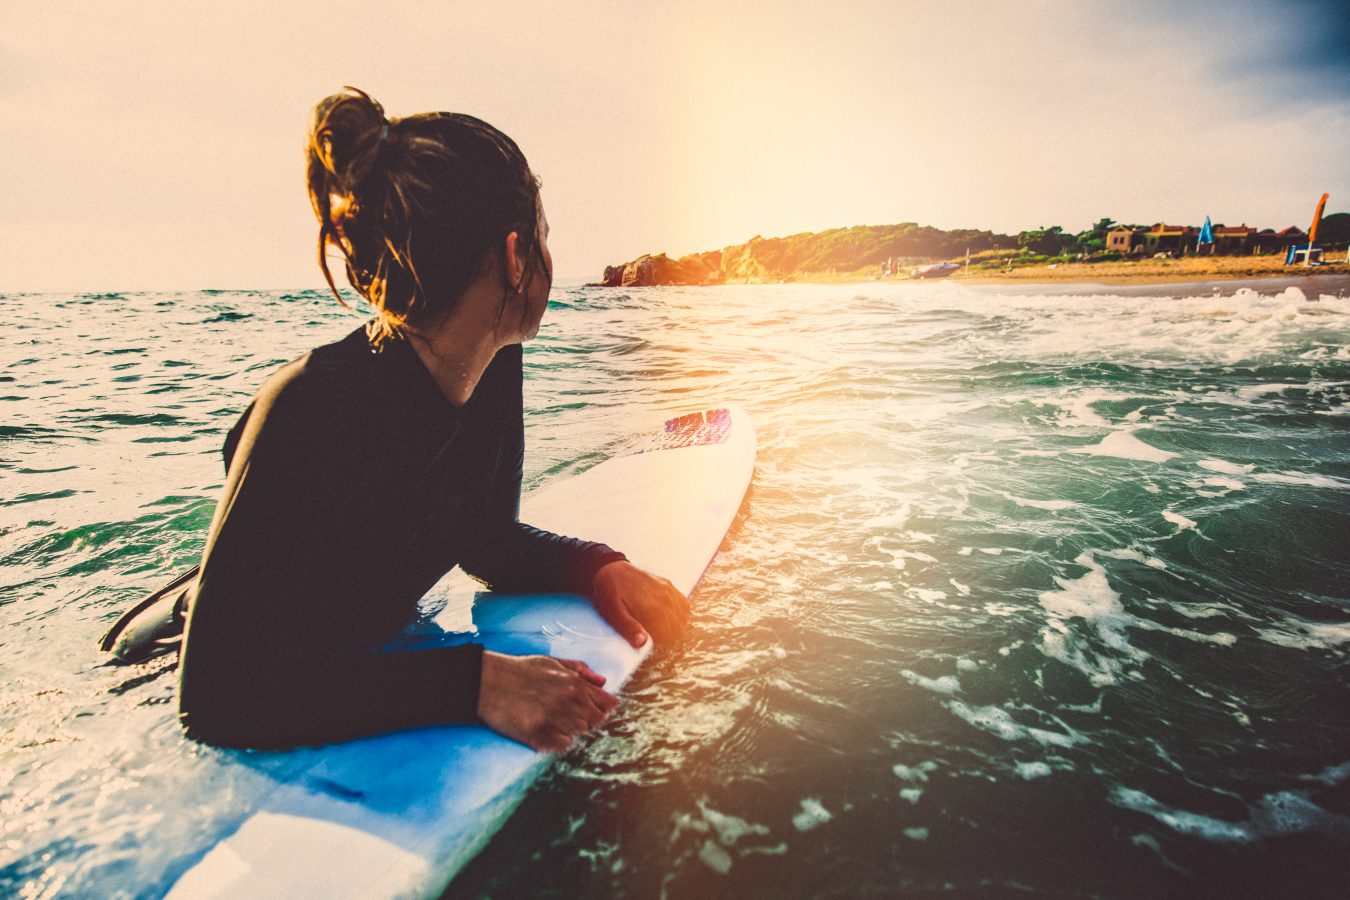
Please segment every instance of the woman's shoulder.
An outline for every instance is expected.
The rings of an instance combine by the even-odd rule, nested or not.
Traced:
[[[400,423],[409,418],[395,378],[390,377],[391,363],[397,368],[397,359],[377,359],[360,329],[342,340],[311,350],[275,371],[261,386],[227,439],[225,450],[227,465],[231,471],[244,459],[259,479],[277,478],[294,483],[322,481],[333,491],[358,491],[369,482],[363,475],[371,461],[386,457],[408,429]]]
[[[272,373],[259,389],[259,395],[299,394],[320,396],[326,394],[342,395],[363,384],[369,383],[374,375],[388,366],[387,354],[378,354],[373,351],[363,328],[359,328],[340,340],[313,349],[290,361]]]
[[[329,422],[343,418],[343,411],[351,411],[371,402],[370,391],[373,386],[372,370],[377,368],[363,329],[358,329],[339,341],[313,349],[281,367],[264,381],[254,398],[253,413],[272,420],[278,417]]]

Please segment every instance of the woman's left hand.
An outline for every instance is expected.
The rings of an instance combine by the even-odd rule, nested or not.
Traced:
[[[688,599],[668,580],[645,571],[623,559],[606,565],[599,570],[594,578],[592,594],[594,607],[633,647],[642,647],[651,635],[661,644],[672,642],[682,631],[688,616]]]

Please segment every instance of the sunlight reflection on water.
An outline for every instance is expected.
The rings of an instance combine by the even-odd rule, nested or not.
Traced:
[[[638,674],[613,725],[558,765],[451,891],[468,895],[533,893],[545,884],[565,894],[810,896],[990,885],[1046,892],[1161,893],[1196,884],[1254,886],[1335,873],[1346,841],[1346,652],[1350,576],[1343,545],[1350,474],[1350,300],[1244,290],[1192,298],[1032,293],[893,284],[554,291],[555,308],[527,352],[527,490],[590,466],[666,412],[736,401],[755,416],[760,448],[755,480],[737,523],[699,590],[687,640]],[[6,297],[4,496],[0,511],[1,722],[0,885],[74,896],[115,885],[157,893],[176,875],[175,852],[231,808],[245,809],[259,777],[179,738],[169,672],[96,669],[95,639],[120,608],[199,555],[219,483],[221,438],[268,371],[311,346],[341,337],[358,323],[320,295],[219,294]],[[1264,842],[1261,857],[1232,855],[1233,843]]]

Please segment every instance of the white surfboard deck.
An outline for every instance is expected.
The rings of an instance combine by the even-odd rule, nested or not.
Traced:
[[[274,770],[276,785],[232,833],[224,834],[170,889],[171,898],[421,897],[438,895],[502,825],[552,759],[480,726],[445,726],[412,730],[305,751],[306,763]],[[669,419],[664,428],[581,475],[555,483],[525,499],[521,520],[548,530],[603,542],[623,551],[634,564],[669,578],[685,594],[692,592],[731,525],[752,477],[756,437],[749,416],[733,406]],[[468,578],[448,576],[427,597],[447,601],[436,622],[448,631],[463,632],[470,608],[475,632],[436,639],[439,644],[473,640],[492,650],[516,654],[539,653],[583,660],[607,679],[606,689],[617,692],[651,651],[652,643],[634,650],[577,595],[474,595]]]

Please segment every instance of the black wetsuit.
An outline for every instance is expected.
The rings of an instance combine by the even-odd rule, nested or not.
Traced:
[[[482,652],[476,645],[403,652],[376,652],[414,620],[421,595],[455,564],[496,589],[589,591],[597,569],[624,556],[605,546],[539,531],[517,521],[523,456],[522,349],[518,344],[500,350],[463,408],[450,405],[409,344],[393,339],[375,354],[362,328],[343,340],[311,351],[267,380],[226,441],[227,482],[212,524],[196,593],[190,607],[180,669],[180,716],[191,737],[228,746],[281,747],[321,743],[422,725],[475,720]]]

